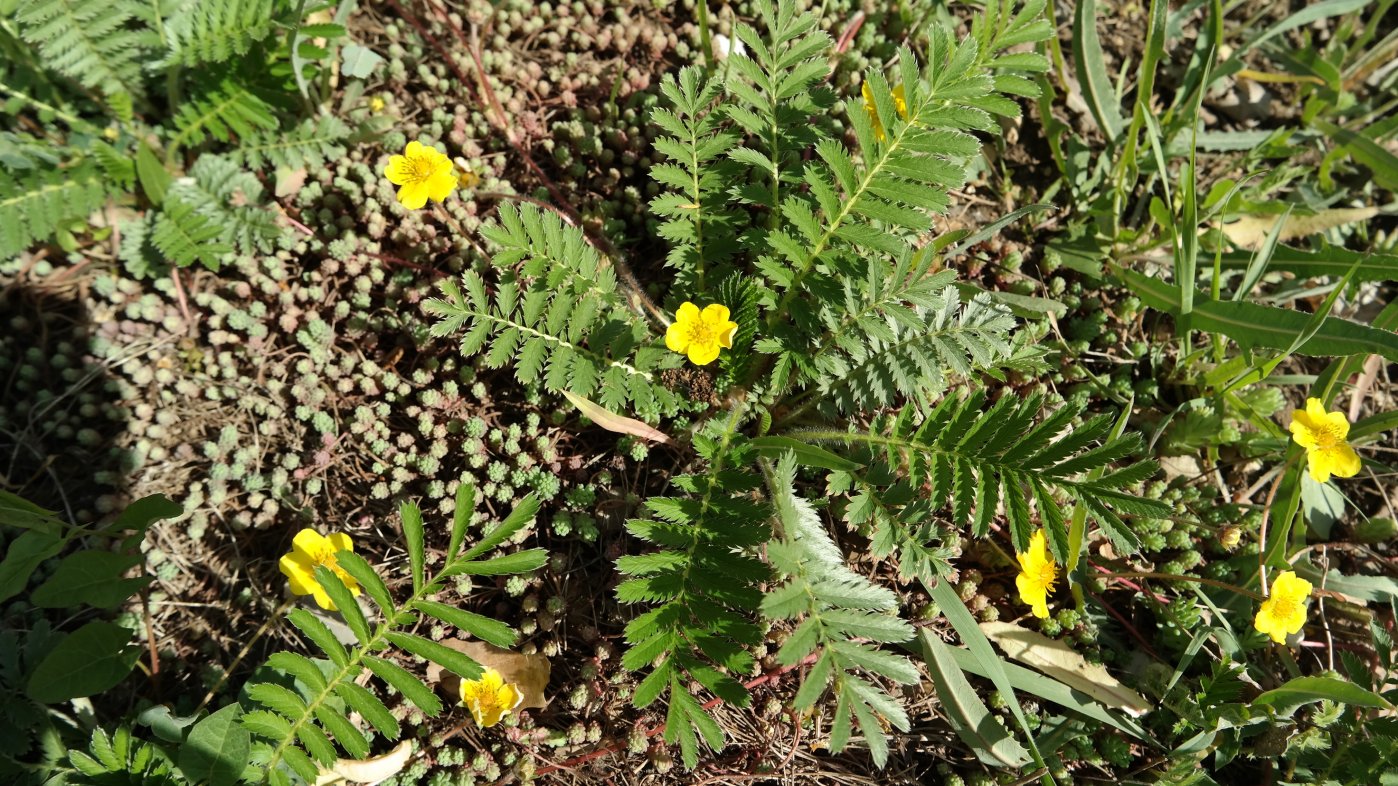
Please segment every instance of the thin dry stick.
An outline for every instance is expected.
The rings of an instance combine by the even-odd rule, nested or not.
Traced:
[[[219,679],[203,698],[193,714],[197,715],[217,694],[227,682],[238,666],[254,646],[273,624],[281,619],[283,613],[296,599],[288,597],[273,611],[245,645]]]

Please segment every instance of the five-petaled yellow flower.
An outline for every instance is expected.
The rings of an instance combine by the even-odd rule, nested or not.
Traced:
[[[862,87],[862,92],[864,107],[872,122],[876,138],[880,141],[886,141],[885,130],[876,110],[874,98],[868,83],[866,81]],[[907,120],[908,114],[903,84],[892,87],[891,93],[895,103],[896,110],[903,119]]]
[[[339,566],[336,559],[336,552],[353,551],[353,544],[348,535],[339,532],[324,537],[314,530],[307,528],[298,532],[293,541],[293,551],[280,559],[279,566],[282,573],[289,579],[290,589],[296,595],[312,594],[315,601],[323,610],[336,611],[336,606],[315,576],[315,568],[322,565],[333,571],[336,575],[355,596],[359,595],[361,590],[356,580]]]
[[[1302,631],[1306,617],[1306,602],[1312,590],[1312,584],[1291,571],[1284,571],[1277,576],[1272,585],[1269,596],[1262,604],[1254,623],[1257,630],[1270,636],[1273,641],[1279,644],[1285,643],[1287,636]]]
[[[487,669],[479,680],[462,680],[460,687],[461,699],[469,710],[479,726],[483,728],[496,725],[504,715],[514,710],[523,701],[523,695],[514,684],[505,682],[499,672],[494,669]]]
[[[665,338],[667,347],[673,351],[686,354],[695,365],[706,365],[718,357],[721,347],[731,349],[738,324],[730,319],[730,310],[721,304],[710,304],[701,311],[694,303],[685,301],[677,311],[675,321],[668,327]]]
[[[1347,441],[1350,425],[1342,412],[1327,412],[1322,402],[1315,398],[1307,398],[1306,410],[1295,410],[1289,427],[1295,442],[1306,449],[1310,476],[1314,480],[1321,483],[1327,482],[1332,474],[1339,477],[1346,478],[1356,475],[1361,467],[1361,459]]]
[[[399,203],[411,210],[423,208],[429,198],[440,203],[457,187],[458,181],[451,161],[446,155],[417,141],[407,143],[404,155],[393,155],[384,173],[391,183],[400,186],[397,196]]]
[[[1015,578],[1021,601],[1030,606],[1034,615],[1039,618],[1048,618],[1047,596],[1053,589],[1053,585],[1057,577],[1058,567],[1047,548],[1046,538],[1043,530],[1038,530],[1031,536],[1028,552],[1016,554],[1022,572]]]

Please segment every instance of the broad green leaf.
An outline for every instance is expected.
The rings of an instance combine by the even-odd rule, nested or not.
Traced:
[[[83,604],[105,609],[114,607],[148,584],[151,578],[147,576],[124,578],[124,572],[144,561],[140,554],[130,555],[98,550],[84,550],[65,556],[52,576],[35,590],[31,599],[36,606],[43,608],[61,608]]]
[[[1261,347],[1288,351],[1307,330],[1311,315],[1298,311],[1243,302],[1214,301],[1202,296],[1195,300],[1191,316],[1193,328],[1223,334],[1246,348]],[[1362,325],[1334,317],[1326,317],[1311,337],[1295,350],[1296,354],[1312,356],[1341,356],[1357,354],[1378,354],[1392,362],[1398,362],[1398,334]],[[1130,270],[1121,269],[1119,273],[1128,285],[1150,307],[1178,316],[1181,305],[1180,288]]]
[[[32,574],[45,560],[55,555],[62,549],[66,542],[61,536],[40,530],[31,530],[23,533],[10,542],[5,558],[0,564],[0,603],[7,600],[25,589]]]
[[[196,724],[179,751],[178,761],[183,775],[192,783],[206,783],[210,786],[232,786],[237,783],[248,764],[251,740],[248,730],[239,721],[243,709],[238,704],[230,704]]]
[[[0,525],[28,529],[44,526],[62,525],[56,513],[40,507],[19,496],[0,490]]]
[[[1085,658],[1063,642],[1011,623],[996,621],[979,623],[981,631],[1004,650],[1009,657],[1034,668],[1114,709],[1118,709],[1134,717],[1141,717],[1153,707],[1146,699],[1127,687],[1114,677],[1101,665],[1088,663]]]
[[[1144,729],[1128,717],[1118,717],[1088,696],[1038,672],[998,659],[993,666],[965,648],[949,647],[949,654],[962,670],[982,677],[991,678],[991,670],[998,670],[1004,674],[1009,684],[1018,690],[1054,703],[1089,719],[1115,728],[1139,740],[1151,741]]]
[[[139,656],[140,648],[127,646],[134,636],[131,630],[108,622],[91,621],[59,642],[38,665],[31,674],[27,686],[28,696],[39,703],[52,704],[75,698],[95,695],[116,686],[131,672]]]
[[[989,641],[981,631],[972,615],[949,582],[944,579],[926,586],[933,598],[976,660],[984,664],[987,676],[1005,699],[1028,743],[1030,751],[1036,763],[1042,765],[1042,759],[1024,713],[1006,671],[1007,664],[994,650]]]
[[[1341,277],[1353,269],[1353,281],[1387,281],[1398,280],[1398,255],[1377,253],[1361,253],[1335,247],[1327,247],[1313,252],[1282,245],[1277,245],[1268,263],[1268,269],[1293,273],[1301,278],[1322,277]],[[1221,268],[1230,270],[1247,268],[1253,255],[1245,252],[1225,252],[1221,258]]]
[[[115,531],[125,531],[142,532],[157,520],[171,519],[184,515],[183,507],[160,494],[144,497],[131,503],[118,517],[111,528]]]
[[[1329,700],[1353,706],[1389,710],[1393,709],[1393,705],[1382,697],[1349,681],[1332,677],[1311,676],[1292,679],[1278,688],[1262,693],[1251,702],[1254,707],[1270,707],[1283,717],[1290,715],[1295,709],[1306,704],[1323,700]]]
[[[1075,9],[1073,36],[1074,61],[1077,67],[1078,80],[1082,88],[1083,95],[1099,127],[1109,143],[1114,143],[1121,136],[1123,123],[1121,107],[1105,65],[1103,52],[1097,30],[1096,0],[1078,0]]]
[[[1029,754],[991,714],[948,651],[949,647],[932,632],[925,628],[919,631],[919,641],[944,714],[960,737],[972,750],[981,761],[991,766],[1017,768],[1024,766],[1032,760]]]

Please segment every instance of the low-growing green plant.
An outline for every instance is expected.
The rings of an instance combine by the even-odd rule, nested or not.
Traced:
[[[426,618],[448,625],[501,648],[515,644],[518,633],[499,621],[433,600],[454,578],[470,576],[512,576],[535,570],[547,562],[547,552],[536,548],[488,556],[534,521],[538,500],[530,496],[471,546],[466,543],[475,505],[474,490],[461,486],[446,551],[436,569],[429,572],[422,512],[409,502],[400,511],[411,593],[397,601],[375,568],[350,550],[336,552],[335,563],[379,609],[376,619],[365,613],[348,585],[329,567],[318,564],[314,574],[354,639],[346,645],[320,617],[303,608],[292,609],[286,617],[319,652],[320,658],[283,650],[268,657],[265,668],[239,690],[239,699],[200,718],[142,715],[156,731],[157,739],[138,740],[127,727],[94,730],[85,750],[77,750],[40,768],[24,767],[34,772],[58,771],[75,784],[170,783],[227,786],[241,782],[281,784],[313,783],[340,758],[364,759],[370,755],[371,738],[395,742],[405,733],[399,719],[361,678],[370,673],[427,717],[441,714],[444,704],[423,678],[391,659],[396,651],[434,663],[466,680],[480,678],[484,669],[469,655],[411,631]],[[83,628],[61,641],[30,676],[28,692],[33,700],[48,703],[97,693],[117,683],[132,666],[125,645],[133,636],[127,629],[105,623],[87,623],[121,631],[121,640],[82,638]],[[57,581],[66,575],[62,567],[46,585],[76,586],[68,591],[95,592],[92,582]],[[354,712],[372,727],[372,737],[348,718]],[[120,675],[104,665],[109,659],[127,659]],[[156,504],[170,504],[155,497],[153,502],[131,509],[128,518]],[[81,653],[63,653],[67,641],[80,645]],[[72,553],[67,562],[98,552]],[[62,679],[43,676],[62,667]],[[4,651],[22,653],[16,645]]]
[[[324,85],[337,55],[346,76],[367,77],[378,55],[345,40],[345,4],[333,23],[307,24],[305,19],[321,5],[277,0],[225,0],[157,5],[131,1],[60,0],[6,1],[0,5],[0,113],[0,132],[0,230],[0,259],[14,256],[34,244],[54,238],[71,252],[90,215],[110,202],[137,207],[138,215],[110,212],[103,226],[121,231],[121,258],[133,276],[146,277],[197,263],[216,271],[229,253],[269,252],[287,230],[268,206],[263,186],[253,173],[268,167],[287,172],[343,155],[352,128],[331,113],[313,111],[329,97]]]
[[[121,683],[134,669],[142,649],[134,644],[137,634],[129,627],[92,615],[119,607],[151,581],[147,574],[127,575],[145,563],[139,546],[152,523],[181,515],[181,508],[159,494],[135,501],[105,527],[95,529],[64,522],[56,514],[8,492],[0,491],[0,523],[10,536],[0,568],[0,603],[23,593],[32,608],[26,634],[8,626],[0,633],[0,696],[6,711],[0,715],[0,728],[8,740],[0,756],[0,775],[18,778],[38,777],[60,764],[65,741],[81,724],[60,707],[70,700],[99,694]],[[51,572],[29,592],[25,592],[43,563],[66,551]],[[65,610],[70,621],[55,626],[42,616],[43,610]]]
[[[1010,310],[945,269],[950,245],[965,235],[936,233],[931,216],[946,209],[996,120],[1020,112],[1012,97],[1037,93],[1028,75],[1048,67],[1041,55],[1013,50],[1051,35],[1041,3],[991,3],[960,42],[938,25],[922,58],[903,48],[892,82],[878,69],[865,75],[866,106],[838,103],[823,85],[830,39],[789,2],[759,4],[765,29],[737,28],[748,54],[730,54],[721,75],[690,67],[661,84],[667,106],[651,118],[668,134],[655,145],[669,160],[651,171],[665,191],[653,201],[674,278],[664,303],[680,312],[668,344],[677,330],[697,341],[724,341],[717,374],[692,370],[716,387],[717,408],[685,397],[671,385],[683,358],[663,347],[653,308],[589,244],[581,231],[531,206],[501,208],[499,225],[484,234],[496,245],[494,281],[473,272],[427,305],[440,336],[464,333],[462,351],[483,354],[488,366],[512,366],[519,379],[654,420],[686,410],[699,416],[685,438],[696,460],[626,528],[655,551],[621,557],[620,600],[651,607],[628,624],[625,666],[648,671],[633,697],[638,707],[668,698],[666,739],[678,743],[688,767],[697,764],[700,741],[718,749],[724,734],[689,688],[693,682],[735,706],[749,702],[742,678],[756,667],[752,653],[773,626],[791,628],[776,656],[781,665],[813,664],[792,703],[801,709],[833,696],[832,750],[861,735],[880,763],[888,756],[884,721],[905,732],[910,722],[886,684],[916,681],[918,674],[906,657],[882,647],[913,637],[892,593],[850,570],[825,528],[840,518],[874,539],[875,553],[898,560],[904,572],[934,583],[947,564],[938,544],[937,516],[984,537],[1002,509],[1015,550],[1026,550],[1038,516],[1060,563],[1083,549],[1085,528],[1070,529],[1064,502],[1091,516],[1124,552],[1136,546],[1124,516],[1166,516],[1167,508],[1132,491],[1156,471],[1148,460],[1112,469],[1140,449],[1139,437],[1114,434],[1107,414],[1079,422],[1082,406],[1059,406],[1043,418],[1047,398],[1005,395],[989,407],[978,381],[1042,367],[1040,353],[1020,339]],[[688,303],[721,304],[736,326],[728,336],[707,335],[691,321],[715,318]],[[798,464],[813,482],[826,472],[829,496],[819,508],[799,495]],[[855,146],[847,149],[834,118],[845,121]]]

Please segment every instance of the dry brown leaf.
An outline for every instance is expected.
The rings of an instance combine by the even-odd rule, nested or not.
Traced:
[[[1152,708],[1145,698],[1125,686],[1100,665],[1090,664],[1080,655],[1065,644],[1014,624],[996,621],[980,623],[980,629],[1010,657],[1090,696],[1107,707],[1121,710],[1135,718],[1143,715]]]
[[[308,172],[305,167],[294,169],[278,169],[276,175],[275,188],[274,192],[276,197],[283,198],[293,195],[301,190],[307,180]]]
[[[315,782],[315,786],[326,786],[337,783],[377,784],[397,774],[407,765],[412,753],[412,742],[403,741],[391,751],[380,756],[362,760],[338,759],[330,769],[321,768],[321,773]]]
[[[1378,207],[1340,208],[1323,210],[1313,215],[1263,216],[1246,216],[1232,223],[1223,225],[1221,229],[1231,242],[1243,248],[1254,249],[1260,247],[1279,221],[1283,221],[1279,241],[1285,241],[1318,233],[1331,228],[1372,218],[1379,213]]]
[[[632,435],[661,444],[670,443],[669,436],[641,421],[615,414],[586,398],[564,391],[563,395],[586,416],[599,426],[612,432]]]
[[[527,655],[500,648],[487,642],[475,641],[464,641],[452,639],[439,642],[443,645],[467,655],[487,669],[493,669],[500,673],[505,682],[514,684],[523,696],[520,708],[543,708],[549,703],[544,693],[550,678],[551,664],[545,656],[537,654]],[[442,668],[434,663],[430,663],[427,672],[429,683],[440,683],[444,691],[454,698],[460,697],[460,678],[455,674]]]

